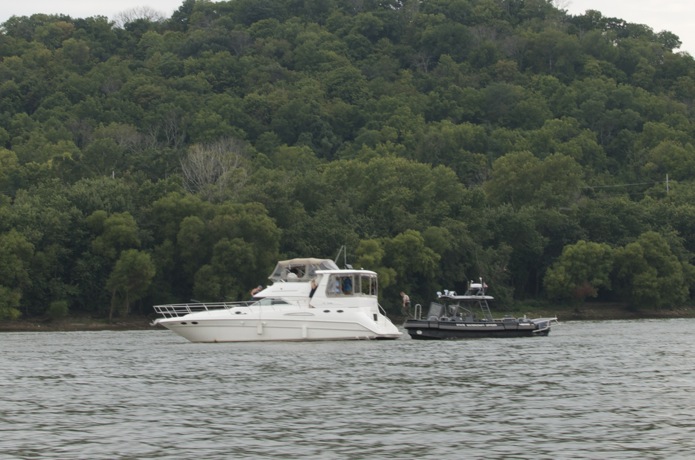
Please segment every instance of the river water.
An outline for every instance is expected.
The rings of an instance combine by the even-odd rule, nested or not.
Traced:
[[[394,341],[295,343],[192,344],[166,330],[114,332],[41,332],[0,334],[0,459],[160,459],[303,458],[328,459],[415,458],[614,459],[619,458],[662,459],[695,458],[695,319],[560,323],[548,337],[432,342],[403,339]]]

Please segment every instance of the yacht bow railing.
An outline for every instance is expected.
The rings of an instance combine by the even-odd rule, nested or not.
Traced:
[[[155,312],[161,315],[165,318],[181,317],[191,313],[205,311],[228,309],[235,307],[242,307],[249,306],[253,301],[242,301],[238,302],[224,302],[202,303],[167,304],[165,305],[155,305],[154,308]]]

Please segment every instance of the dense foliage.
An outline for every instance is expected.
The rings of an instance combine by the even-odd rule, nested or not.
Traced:
[[[483,276],[502,301],[536,298],[578,301],[591,297],[639,306],[670,307],[690,302],[695,275],[695,147],[694,143],[695,63],[688,53],[678,53],[679,37],[590,11],[573,17],[546,0],[235,0],[227,1],[185,0],[170,18],[134,14],[118,25],[104,17],[78,18],[42,14],[8,19],[0,30],[0,317],[86,312],[107,315],[150,312],[152,302],[238,299],[266,278],[277,259],[297,256],[334,257],[341,245],[348,247],[349,263],[380,272],[382,305],[395,312],[401,289],[423,304],[437,288],[463,289],[468,279]]]

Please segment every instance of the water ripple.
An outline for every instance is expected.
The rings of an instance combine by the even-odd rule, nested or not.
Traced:
[[[571,322],[562,324],[547,338],[437,342],[414,341],[259,344],[190,344],[166,331],[42,333],[6,333],[1,335],[0,458],[37,459],[89,458],[93,459],[268,458],[397,458],[638,459],[689,458],[695,456],[695,359],[691,351],[693,320]]]

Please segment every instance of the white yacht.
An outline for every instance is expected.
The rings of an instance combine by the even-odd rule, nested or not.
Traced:
[[[401,332],[386,316],[377,299],[378,289],[377,273],[368,270],[340,269],[331,259],[299,258],[279,262],[270,276],[271,284],[255,293],[253,299],[247,302],[204,303],[157,305],[153,309],[162,316],[154,321],[152,325],[160,325],[193,342],[298,341],[380,339],[395,339],[401,336]]]

